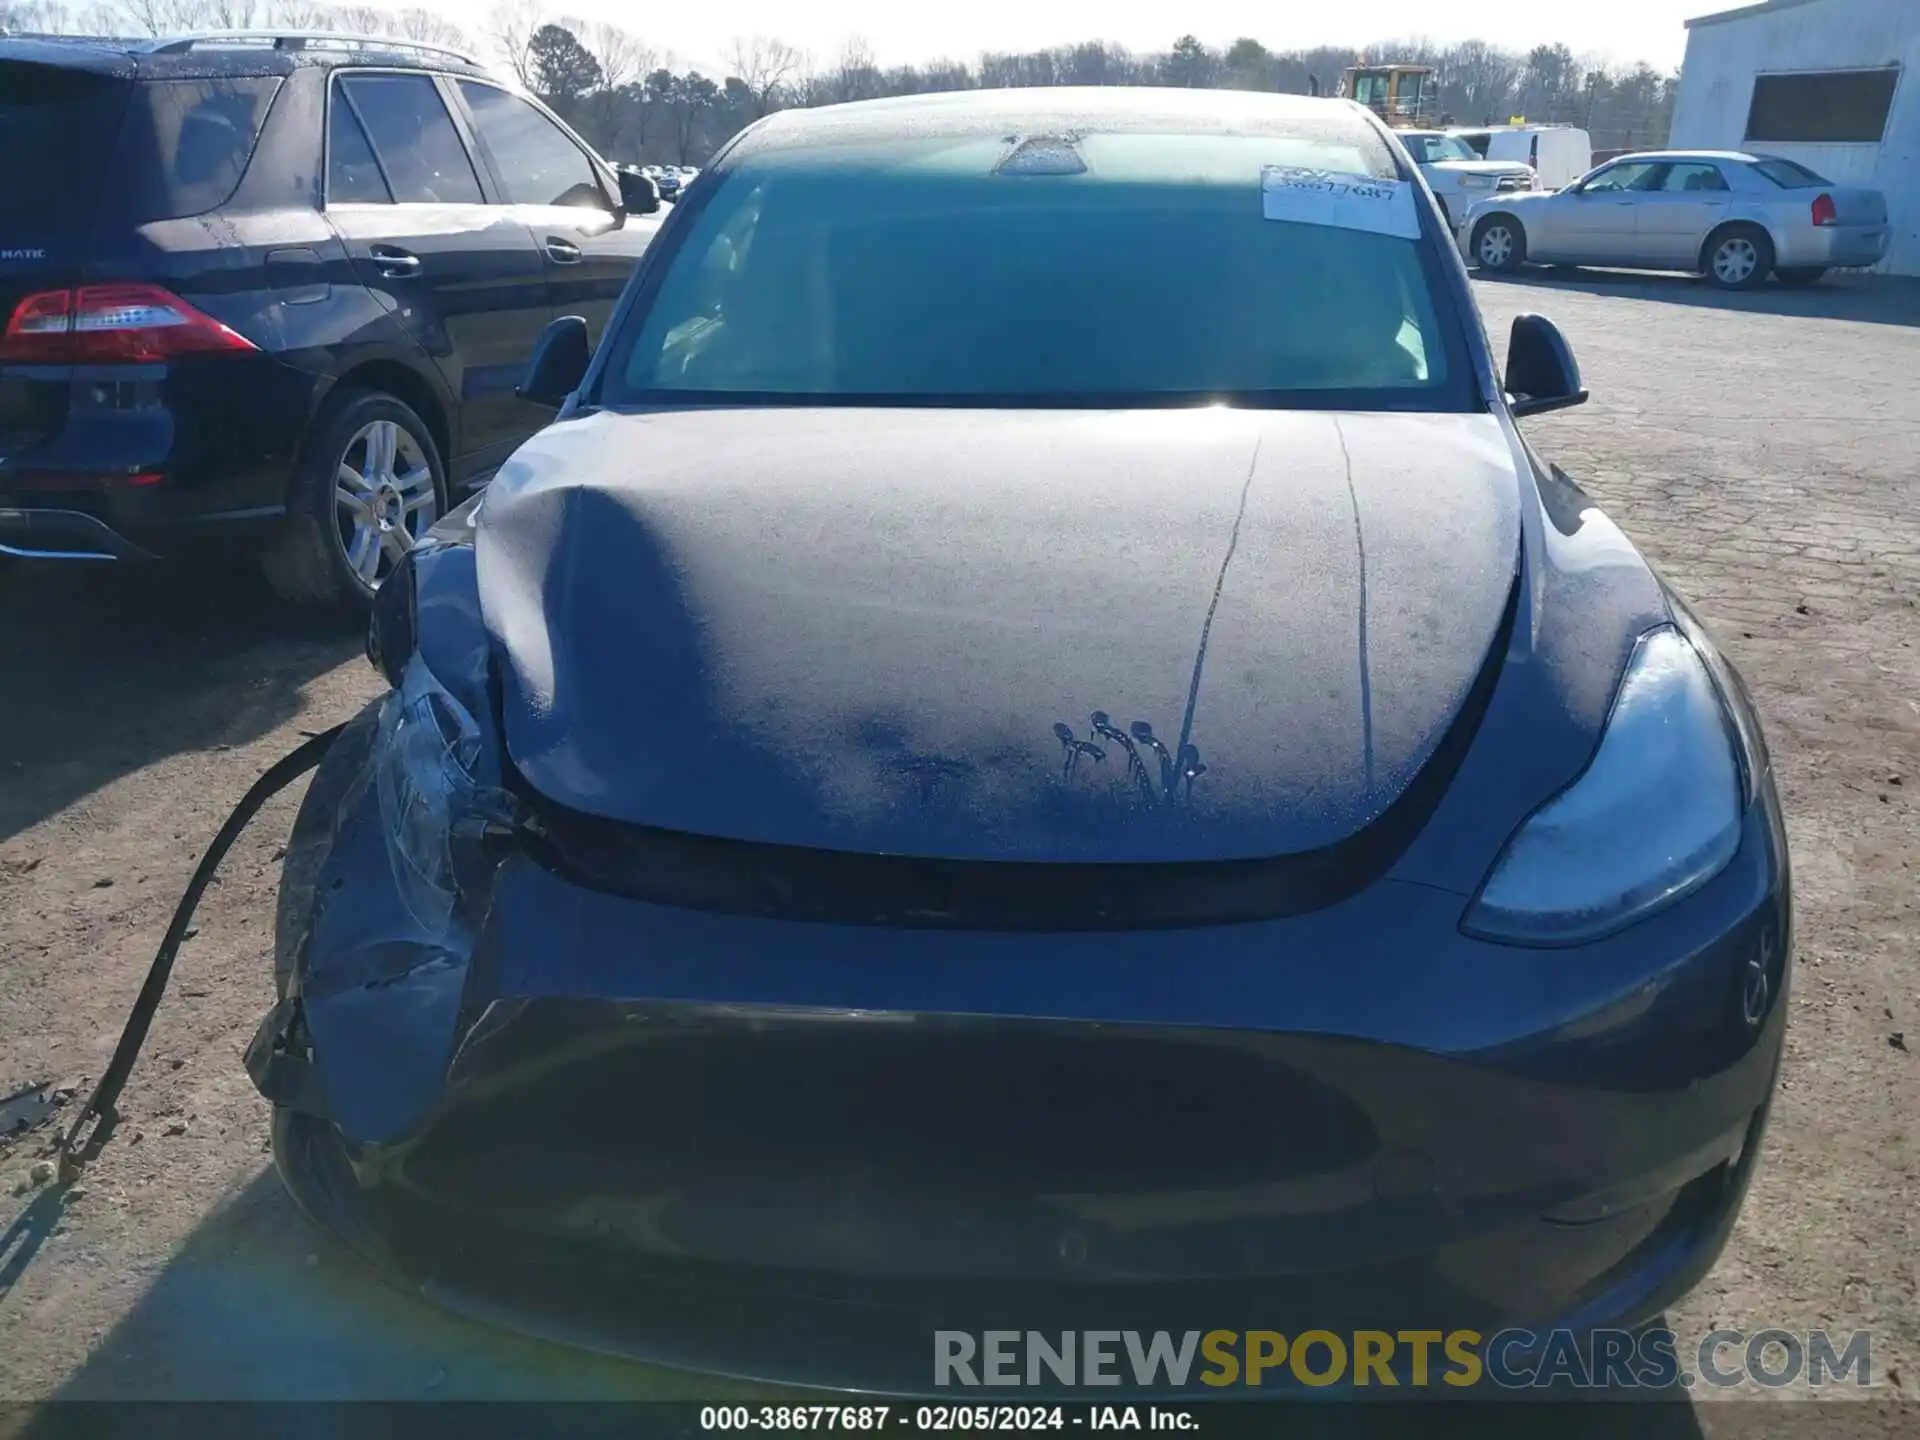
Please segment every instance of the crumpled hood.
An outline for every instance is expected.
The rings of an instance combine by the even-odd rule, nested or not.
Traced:
[[[1518,558],[1520,481],[1494,417],[1196,410],[1132,412],[749,408],[590,416],[554,425],[519,450],[488,489],[475,538],[480,601],[501,662],[506,749],[526,781],[573,810],[654,827],[777,844],[964,859],[1163,860],[1268,856],[1312,850],[1348,837],[1377,817],[1425,762],[1480,671],[1506,607]]]

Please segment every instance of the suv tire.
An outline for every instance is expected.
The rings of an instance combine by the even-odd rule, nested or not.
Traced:
[[[446,483],[442,462],[428,427],[408,405],[384,392],[349,389],[329,398],[310,428],[297,462],[286,524],[261,561],[269,585],[285,600],[302,606],[365,612],[381,579],[446,509]]]

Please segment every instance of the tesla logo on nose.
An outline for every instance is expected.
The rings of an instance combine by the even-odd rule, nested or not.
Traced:
[[[1168,749],[1147,721],[1135,720],[1125,730],[1114,724],[1107,712],[1095,710],[1090,716],[1091,734],[1105,740],[1126,756],[1124,783],[1147,804],[1172,803],[1184,797],[1190,799],[1193,781],[1208,771],[1195,745],[1181,745],[1177,756]],[[1069,725],[1059,721],[1052,729],[1063,748],[1063,779],[1073,776],[1082,759],[1104,764],[1108,751],[1091,739],[1079,739]],[[1158,775],[1147,764],[1143,751],[1155,758]]]

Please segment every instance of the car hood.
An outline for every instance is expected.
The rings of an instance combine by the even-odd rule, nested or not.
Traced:
[[[1498,178],[1532,173],[1531,167],[1521,162],[1478,160],[1473,161],[1457,160],[1426,162],[1421,167],[1424,171],[1459,176],[1483,175]]]
[[[503,466],[481,508],[475,539],[480,604],[500,663],[505,748],[524,779],[553,802],[615,821],[764,843],[958,859],[1170,860],[1270,856],[1317,850],[1360,832],[1408,786],[1466,700],[1504,618],[1519,556],[1521,478],[1495,417],[1197,410],[1129,412],[719,408],[591,415],[550,426]]]

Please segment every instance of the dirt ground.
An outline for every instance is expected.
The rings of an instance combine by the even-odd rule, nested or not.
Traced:
[[[1589,276],[1478,285],[1497,347],[1517,311],[1548,313],[1569,333],[1595,398],[1588,407],[1527,423],[1537,448],[1576,476],[1697,604],[1745,674],[1764,714],[1788,814],[1798,912],[1797,959],[1785,1075],[1765,1158],[1732,1245],[1713,1275],[1671,1318],[1683,1334],[1711,1327],[1871,1330],[1877,1391],[1920,1401],[1920,1247],[1915,1238],[1920,1006],[1915,957],[1920,891],[1920,287],[1847,281],[1808,293],[1726,298],[1685,280]],[[350,1398],[723,1396],[725,1387],[506,1338],[380,1286],[302,1221],[278,1187],[266,1157],[267,1115],[239,1057],[269,999],[274,863],[296,803],[290,794],[270,804],[209,892],[125,1101],[121,1131],[66,1200],[28,1178],[63,1110],[0,1148],[0,1398]],[[245,578],[196,572],[36,573],[0,576],[0,1096],[40,1082],[80,1094],[102,1068],[172,908],[201,850],[248,783],[303,736],[349,716],[379,687],[353,632],[304,624],[272,608]],[[1886,1417],[1886,1434],[1920,1429],[1918,1409]],[[1693,1432],[1722,1430],[1703,1406]]]

